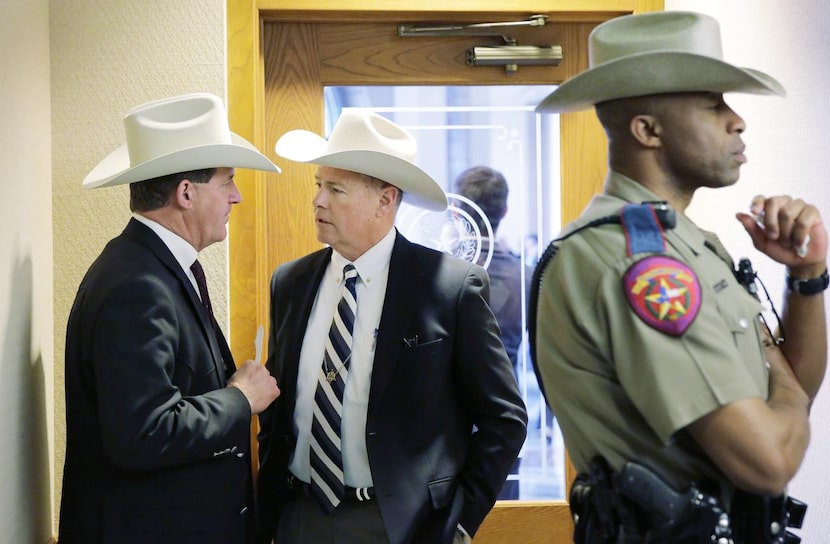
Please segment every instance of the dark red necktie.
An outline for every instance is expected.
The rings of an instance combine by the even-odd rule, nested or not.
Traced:
[[[196,280],[198,287],[202,303],[206,309],[212,321],[213,317],[212,307],[209,296],[204,270],[197,259],[190,267],[193,274]]]

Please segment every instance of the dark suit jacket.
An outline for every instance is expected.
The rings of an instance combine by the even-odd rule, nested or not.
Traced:
[[[380,320],[369,398],[366,435],[370,467],[387,534],[391,543],[450,543],[458,522],[472,535],[488,513],[525,438],[527,416],[509,360],[500,341],[497,323],[487,304],[488,282],[486,272],[480,267],[411,243],[398,234],[391,257],[387,291]],[[300,351],[312,305],[332,252],[328,248],[279,267],[272,277],[271,323],[268,364],[281,389],[281,396],[261,415],[259,497],[262,542],[268,542],[277,524],[282,502],[292,496],[288,463],[296,439],[292,425]],[[403,339],[417,336],[420,346],[407,346]]]
[[[235,367],[221,330],[214,328],[187,276],[159,237],[139,221],[131,220],[122,234],[108,243],[81,283],[68,321],[65,370],[67,441],[62,493],[59,540],[63,544],[130,543],[240,543],[245,541],[245,516],[239,514],[249,502],[249,453],[250,404],[237,388],[224,388]]]

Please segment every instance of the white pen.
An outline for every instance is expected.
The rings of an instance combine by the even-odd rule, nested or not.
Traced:
[[[263,347],[264,326],[260,324],[257,331],[254,343],[255,343],[255,361],[259,366],[261,363]]]

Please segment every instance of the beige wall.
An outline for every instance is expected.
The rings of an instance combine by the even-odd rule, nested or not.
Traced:
[[[128,190],[125,186],[88,191],[81,188],[82,178],[105,156],[124,141],[122,119],[125,112],[137,104],[167,96],[202,91],[225,96],[225,37],[224,0],[110,0],[106,2],[91,0],[51,0],[50,5],[53,177],[52,196],[54,239],[54,290],[55,410],[55,484],[59,498],[65,442],[63,375],[63,349],[66,321],[75,293],[85,271],[108,240],[120,233],[129,218]],[[217,317],[227,331],[227,244],[218,244],[206,250],[201,257],[211,284],[211,293]]]
[[[51,534],[52,485],[51,470],[53,425],[52,380],[54,362],[52,320],[52,250],[49,105],[49,37],[48,0],[0,0],[0,160],[2,166],[0,208],[0,362],[0,537],[5,542],[46,542]]]

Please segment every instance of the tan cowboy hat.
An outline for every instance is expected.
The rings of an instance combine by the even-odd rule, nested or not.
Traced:
[[[139,105],[128,112],[123,120],[127,141],[99,163],[83,180],[83,188],[98,188],[142,181],[170,174],[208,168],[248,168],[267,171],[280,172],[279,168],[246,140],[230,131],[224,106],[217,96],[207,93],[196,93],[163,99]]]
[[[719,26],[716,20],[706,15],[690,12],[669,11],[624,16],[612,19],[598,26],[592,31],[589,41],[589,69],[567,80],[537,106],[536,111],[562,113],[587,109],[598,103],[622,98],[679,92],[712,92],[717,93],[736,92],[785,96],[785,91],[782,85],[772,77],[756,70],[736,67],[723,61]]]
[[[345,108],[342,112],[335,125],[328,140],[308,130],[292,130],[282,135],[274,147],[278,155],[294,161],[332,167],[368,175],[395,185],[403,192],[403,200],[409,204],[432,211],[441,211],[447,209],[447,199],[443,190],[433,178],[413,163],[416,153],[416,143],[414,137],[401,127],[379,114],[365,110]]]

